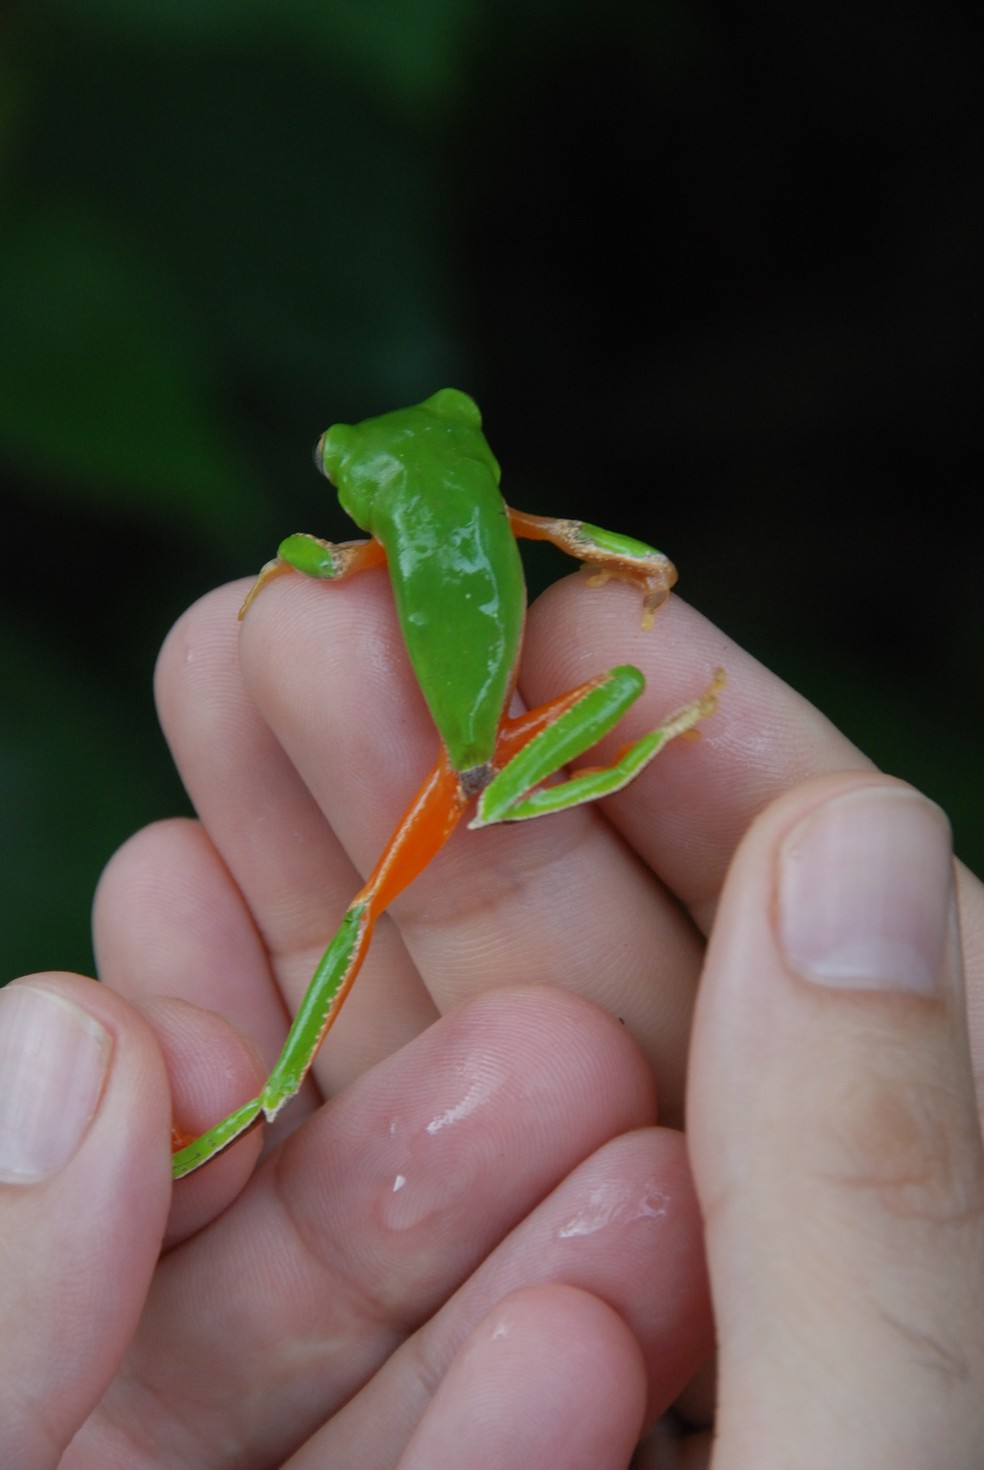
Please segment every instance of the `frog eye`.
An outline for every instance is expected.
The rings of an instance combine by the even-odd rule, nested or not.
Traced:
[[[314,460],[316,468],[332,482],[337,484],[337,471],[351,448],[355,434],[352,426],[344,424],[335,424],[323,433],[314,449]]]
[[[481,413],[478,406],[470,396],[459,390],[451,388],[444,388],[433,394],[421,404],[422,408],[441,418],[467,424],[477,429],[481,428]]]

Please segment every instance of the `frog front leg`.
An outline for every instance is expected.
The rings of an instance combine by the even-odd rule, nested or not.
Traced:
[[[675,566],[661,551],[639,540],[578,520],[538,516],[508,507],[507,512],[514,536],[518,538],[545,540],[593,569],[589,585],[601,586],[610,578],[626,581],[640,588],[644,593],[642,626],[647,629],[652,626],[656,612],[666,599],[678,576]]]
[[[315,579],[337,581],[386,563],[386,552],[375,537],[336,543],[305,533],[294,533],[283,540],[278,548],[277,555],[263,566],[237,614],[241,620],[260,590],[272,579],[287,572],[296,571]]]

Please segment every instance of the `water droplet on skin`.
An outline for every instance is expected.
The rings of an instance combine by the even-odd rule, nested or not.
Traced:
[[[432,1118],[426,1125],[426,1132],[431,1136],[449,1126],[465,1119],[497,1092],[505,1079],[506,1074],[504,1069],[486,1065],[479,1074],[471,1081],[460,1099]]]
[[[488,1096],[488,1089],[480,1083],[473,1083],[459,1101],[431,1119],[426,1126],[426,1132],[431,1135],[469,1116]]]
[[[430,1096],[430,1109],[437,1104],[439,1111],[418,1113],[414,1116],[394,1115],[388,1125],[388,1136],[393,1139],[383,1177],[380,1205],[381,1223],[388,1229],[401,1232],[425,1226],[454,1208],[475,1189],[477,1171],[484,1166],[480,1149],[473,1148],[464,1136],[453,1136],[449,1130],[478,1114],[481,1108],[498,1093],[511,1075],[507,1062],[473,1052],[450,1066],[442,1077],[435,1079]]]
[[[640,1197],[637,1187],[620,1180],[612,1180],[593,1189],[587,1203],[558,1229],[558,1237],[563,1240],[592,1234],[613,1224],[625,1224],[642,1219],[660,1218],[666,1215],[670,1201],[669,1196],[652,1182],[646,1185]]]

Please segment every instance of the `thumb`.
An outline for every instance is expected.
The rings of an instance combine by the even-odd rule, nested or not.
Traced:
[[[89,979],[63,974],[38,974],[0,991],[0,1465],[38,1470],[57,1465],[65,1447],[105,1391],[134,1330],[159,1252],[170,1198],[168,1135],[171,1107],[164,1066],[149,1027],[126,1003]]]
[[[698,1006],[688,1111],[693,1163],[704,1217],[721,1356],[715,1470],[790,1470],[977,1466],[984,1434],[984,1167],[968,1045],[948,826],[940,810],[903,784],[865,773],[818,778],[790,792],[758,818],[736,856],[719,909]]]

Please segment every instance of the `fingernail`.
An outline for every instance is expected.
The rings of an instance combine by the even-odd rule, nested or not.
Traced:
[[[109,1033],[88,1013],[56,993],[31,984],[16,984],[0,991],[0,1181],[31,1184],[50,1177],[71,1160],[97,1108],[113,1048]]]
[[[833,798],[807,816],[788,833],[780,850],[778,929],[789,965],[804,978],[833,987],[906,991],[930,996],[942,986],[944,948],[952,884],[952,858],[949,825],[940,809],[913,790],[867,786]]]

